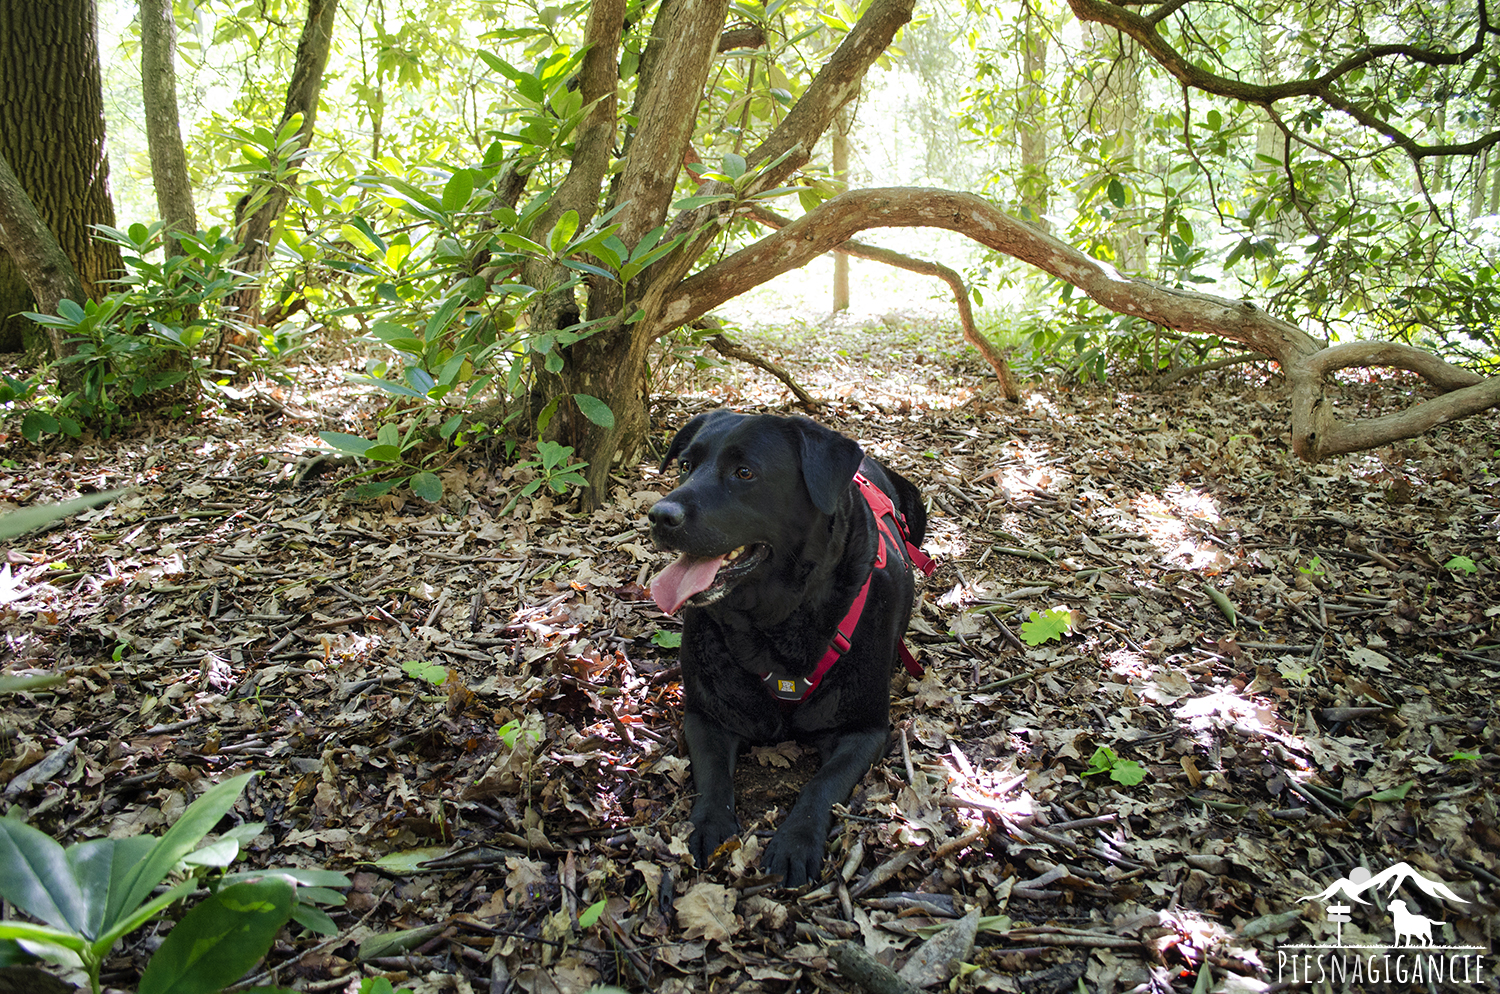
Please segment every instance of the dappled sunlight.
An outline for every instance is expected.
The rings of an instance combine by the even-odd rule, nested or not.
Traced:
[[[1226,550],[1208,537],[1212,533],[1206,526],[1216,525],[1221,520],[1217,500],[1213,496],[1180,484],[1172,484],[1159,493],[1139,492],[1131,503],[1136,511],[1138,524],[1161,552],[1164,560],[1190,570],[1211,573],[1220,572],[1231,557],[1226,554]]]

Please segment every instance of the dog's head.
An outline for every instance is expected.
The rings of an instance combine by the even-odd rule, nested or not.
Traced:
[[[679,469],[679,485],[648,511],[654,544],[681,555],[652,582],[653,597],[664,612],[673,613],[684,605],[709,606],[753,578],[771,579],[777,564],[794,561],[809,538],[835,514],[864,455],[856,442],[805,418],[736,414],[723,409],[696,416],[675,437],[662,463],[663,470],[676,459]]]

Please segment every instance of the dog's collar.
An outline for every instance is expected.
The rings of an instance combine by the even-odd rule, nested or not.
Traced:
[[[762,675],[765,686],[778,700],[791,704],[804,700],[812,694],[830,669],[849,648],[866,603],[874,572],[887,564],[887,544],[903,555],[908,566],[914,566],[930,577],[937,564],[911,542],[904,518],[887,495],[860,472],[853,479],[874,515],[881,538],[869,574],[813,672],[805,677],[788,678],[772,671]],[[898,644],[900,658],[910,675],[921,678],[923,670],[911,653],[903,637]]]

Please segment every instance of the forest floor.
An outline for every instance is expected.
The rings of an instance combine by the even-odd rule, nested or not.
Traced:
[[[580,992],[603,982],[635,991],[856,992],[863,987],[830,964],[845,940],[924,985],[941,985],[955,956],[965,963],[948,989],[1015,992],[1277,990],[1337,969],[1363,971],[1319,989],[1367,991],[1390,969],[1392,990],[1496,989],[1499,918],[1500,432],[1494,412],[1388,448],[1310,467],[1291,457],[1280,383],[1253,367],[1155,394],[1126,379],[1095,387],[1032,386],[1011,406],[951,333],[893,315],[883,322],[744,338],[825,403],[816,415],[922,486],[933,509],[926,548],[942,565],[921,585],[910,637],[927,674],[894,681],[892,746],[837,819],[822,883],[795,895],[756,874],[755,858],[817,760],[792,746],[758,748],[740,764],[741,846],[695,868],[685,850],[690,793],[672,631],[645,591],[666,557],[650,548],[644,512],[671,485],[649,464],[618,475],[609,505],[591,515],[547,497],[511,503],[530,476],[475,454],[445,467],[446,499],[348,502],[340,471],[295,476],[319,429],[372,434],[374,402],[342,384],[358,357],[339,354],[294,371],[295,389],[265,384],[249,405],[40,451],[11,436],[0,445],[0,510],[127,485],[125,498],[14,541],[0,570],[3,674],[62,672],[65,684],[8,698],[0,722],[0,780],[8,809],[65,841],[161,830],[212,781],[259,770],[235,815],[266,824],[244,863],[338,868],[353,880],[333,937],[286,931],[254,980],[304,991],[357,990],[357,977],[382,974],[417,991]],[[652,415],[659,445],[694,413],[719,405],[793,413],[781,383],[738,365],[696,377],[664,371]],[[1382,414],[1418,389],[1408,380],[1344,383],[1344,414]],[[128,937],[106,969],[109,984],[131,988],[165,924]],[[1401,951],[1414,914],[1431,920],[1434,951]],[[1030,646],[1061,615],[1066,629]]]

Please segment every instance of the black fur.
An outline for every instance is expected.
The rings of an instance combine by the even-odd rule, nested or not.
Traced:
[[[690,816],[695,827],[689,847],[701,868],[722,842],[739,832],[733,797],[734,768],[741,745],[794,739],[815,744],[824,760],[764,853],[762,866],[792,888],[819,877],[833,804],[844,801],[888,742],[890,681],[912,606],[914,583],[904,555],[888,550],[887,565],[873,575],[868,599],[850,648],[807,700],[787,708],[763,684],[762,673],[804,677],[814,669],[869,573],[880,540],[873,515],[852,479],[858,469],[886,493],[905,517],[913,544],[921,545],[927,521],[917,487],[864,454],[855,442],[808,419],[714,411],[693,418],[675,437],[662,465],[680,461],[681,483],[648,512],[658,547],[697,556],[717,556],[745,546],[766,554],[713,603],[685,605],[681,663],[686,702],[684,730],[698,797]]]

